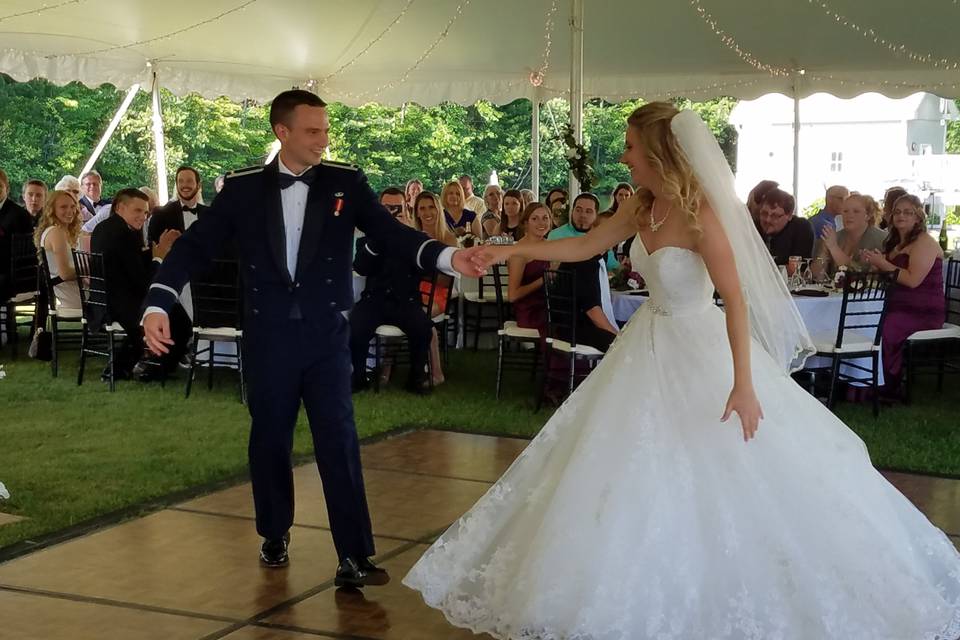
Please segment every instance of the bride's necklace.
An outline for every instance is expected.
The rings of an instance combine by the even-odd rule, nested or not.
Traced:
[[[650,228],[651,232],[657,232],[667,220],[672,210],[672,205],[668,207],[667,211],[663,218],[658,222],[655,219],[655,207],[658,201],[655,201],[651,209]]]

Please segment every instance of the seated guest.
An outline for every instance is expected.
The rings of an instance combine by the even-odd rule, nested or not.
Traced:
[[[760,220],[761,234],[777,265],[786,265],[792,255],[804,258],[812,258],[814,243],[813,230],[809,220],[794,215],[795,203],[793,196],[779,189],[774,189],[765,194],[760,211]]]
[[[885,230],[889,228],[895,202],[902,196],[907,195],[907,190],[899,186],[895,186],[887,189],[884,195],[882,211],[882,217],[878,225],[879,228]]]
[[[81,185],[79,179],[71,175],[65,175],[55,185],[54,189],[60,191],[66,191],[75,197],[79,202],[82,194]],[[81,216],[83,216],[84,211],[81,211]]]
[[[479,220],[477,214],[472,210],[465,208],[465,197],[460,183],[456,181],[450,181],[443,188],[441,195],[441,200],[445,208],[443,213],[447,224],[452,232],[458,237],[467,234],[473,234],[478,240],[481,236]]]
[[[902,376],[903,350],[906,339],[917,331],[939,329],[943,327],[946,312],[943,279],[943,253],[936,240],[926,232],[925,213],[921,200],[912,195],[905,195],[895,200],[889,233],[882,251],[869,250],[864,252],[864,259],[881,272],[890,273],[894,284],[887,294],[886,315],[882,332],[882,355],[884,378],[884,396],[898,397]]]
[[[458,181],[463,191],[463,205],[465,209],[478,213],[484,209],[484,201],[474,193],[474,186],[472,176],[465,174],[459,177]],[[445,198],[443,203],[446,203]]]
[[[366,363],[370,343],[378,326],[388,324],[398,327],[407,336],[410,352],[410,369],[406,389],[415,393],[429,393],[430,383],[426,376],[428,356],[433,335],[433,323],[425,312],[421,298],[420,282],[428,275],[409,262],[386,257],[369,237],[360,237],[357,242],[357,252],[353,264],[354,271],[366,277],[366,285],[350,316],[351,335],[350,344],[353,363],[353,389],[357,391],[367,388],[369,384],[366,378]],[[380,201],[395,216],[404,212],[404,193],[397,188],[381,194]]]
[[[526,209],[529,204],[537,201],[537,196],[532,190],[528,189],[520,189],[522,204],[521,211]]]
[[[163,232],[174,228],[181,233],[185,232],[209,208],[205,205],[199,203],[201,184],[200,174],[196,169],[186,166],[180,166],[175,173],[176,198],[156,209],[150,217],[149,226],[147,237],[150,243],[158,243]]]
[[[57,308],[81,309],[81,303],[72,251],[77,245],[80,233],[80,215],[79,204],[69,193],[62,191],[53,191],[46,203],[34,236],[36,246],[45,253],[51,279],[54,283],[54,291]]]
[[[34,227],[38,225],[41,219],[47,196],[47,187],[43,181],[36,179],[31,179],[24,183],[21,190],[21,197],[24,203],[24,207],[32,218]]]
[[[432,238],[448,246],[457,246],[457,240],[449,226],[445,223],[439,197],[431,192],[423,191],[415,198],[414,205],[416,228],[422,231]]]
[[[6,173],[0,168],[0,305],[19,291],[13,291],[11,268],[12,236],[16,234],[27,234],[33,232],[33,221],[29,213],[9,196],[9,181]]]
[[[596,223],[599,209],[599,200],[593,193],[583,192],[576,197],[573,202],[573,209],[568,223],[551,231],[548,235],[548,239],[553,240],[580,236],[590,231]],[[605,271],[613,271],[621,266],[612,249],[606,252]]]
[[[840,208],[844,227],[839,231],[835,231],[833,225],[824,225],[821,239],[818,244],[817,259],[812,267],[813,274],[819,278],[825,271],[831,278],[840,266],[844,266],[853,271],[865,271],[871,269],[871,265],[862,260],[862,252],[866,250],[881,250],[888,234],[874,226],[878,212],[878,204],[870,197],[854,192],[845,199]]]
[[[498,185],[489,185],[485,188],[483,198],[485,205],[485,211],[480,219],[481,230],[483,235],[481,240],[485,240],[491,236],[496,235],[502,213],[502,207],[503,193],[501,189]]]
[[[552,219],[552,225],[555,229],[564,226],[568,221],[567,202],[568,204],[568,195],[566,190],[559,187],[555,187],[548,192],[545,201],[548,207],[551,211]]]
[[[523,232],[522,227],[521,215],[524,210],[522,193],[514,189],[510,189],[504,194],[502,207],[503,213],[496,231],[498,235],[509,236],[515,241],[519,240]]]
[[[79,202],[84,221],[88,220],[97,214],[100,208],[110,204],[110,200],[102,198],[102,176],[95,170],[91,170],[81,176],[80,181],[82,192]]]
[[[611,195],[611,203],[608,209],[600,214],[601,216],[610,217],[617,212],[619,204],[634,194],[634,188],[629,183],[619,183],[616,186]]]
[[[841,215],[844,202],[850,195],[849,191],[845,186],[836,185],[828,188],[825,193],[825,205],[820,211],[809,219],[814,231],[814,237],[818,239],[823,237],[824,229],[828,227],[835,230],[837,229],[836,218]]]
[[[619,332],[612,317],[612,305],[608,286],[604,287],[606,279],[603,269],[603,256],[599,255],[594,258],[575,263],[561,263],[558,269],[573,271],[575,283],[576,344],[587,344],[605,353]]]
[[[159,199],[155,191],[149,187],[142,186],[138,189],[148,197],[148,204],[149,208],[145,224],[143,228],[144,246],[148,246],[148,235],[149,225],[153,214],[157,209],[159,205]],[[112,215],[112,206],[107,205],[99,208],[97,214],[92,218],[83,223],[82,228],[82,232],[86,234],[91,234],[98,224]]]
[[[412,217],[409,213],[406,205],[404,192],[396,187],[388,187],[381,192],[380,197],[380,202],[395,219],[405,225],[413,227],[414,225]]]
[[[143,303],[156,266],[166,255],[180,233],[172,229],[165,231],[151,249],[144,249],[142,230],[149,206],[147,196],[136,189],[124,189],[117,193],[113,205],[114,214],[96,227],[91,239],[91,251],[103,255],[108,306],[104,318],[99,311],[91,320],[93,329],[98,330],[102,324],[112,322],[121,324],[127,336],[118,358],[116,369],[121,377],[130,377],[144,352],[140,321]],[[169,352],[161,357],[161,364],[166,371],[173,371],[184,352],[192,331],[191,322],[183,308],[178,303],[170,315],[172,344]],[[136,368],[141,379],[148,380],[156,376],[156,371],[141,362]]]
[[[544,336],[546,325],[546,301],[543,289],[543,272],[551,266],[549,262],[541,260],[527,260],[520,256],[513,256],[508,261],[508,299],[512,303],[518,327],[536,329]],[[526,244],[545,241],[551,226],[551,217],[549,209],[543,204],[535,202],[527,206],[520,218],[520,225],[524,231],[517,243]]]
[[[415,220],[415,210],[414,203],[417,196],[424,190],[422,181],[418,179],[411,179],[406,183],[404,191],[405,197],[405,202],[407,209],[407,213],[411,220]]]
[[[746,205],[749,212],[759,233],[760,230],[760,215],[763,199],[766,194],[779,186],[778,182],[771,180],[761,180],[749,193],[747,198]]]

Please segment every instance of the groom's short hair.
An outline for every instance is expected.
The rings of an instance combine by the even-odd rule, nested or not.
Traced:
[[[297,106],[304,105],[315,107],[324,107],[328,105],[317,95],[308,91],[299,89],[293,89],[281,93],[275,97],[271,104],[269,118],[271,129],[280,123],[289,125],[290,117]]]

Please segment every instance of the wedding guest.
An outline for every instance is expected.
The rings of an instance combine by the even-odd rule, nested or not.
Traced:
[[[118,322],[124,329],[126,336],[118,358],[119,378],[129,378],[135,373],[144,381],[154,378],[158,371],[142,362],[144,347],[140,325],[143,302],[156,269],[180,234],[175,230],[165,231],[151,250],[144,248],[142,230],[149,205],[147,196],[136,189],[123,189],[117,193],[113,206],[114,214],[97,226],[91,237],[91,252],[103,254],[108,307],[105,311],[98,311],[91,321],[95,330],[105,322]],[[175,342],[161,360],[162,365],[167,372],[174,371],[183,354],[192,331],[190,320],[181,304],[175,304],[170,315],[171,336]]]
[[[503,214],[497,229],[497,235],[502,235],[512,237],[515,241],[519,240],[523,233],[522,212],[526,209],[522,206],[523,198],[522,193],[514,189],[505,191],[503,202]]]
[[[901,197],[909,193],[902,187],[898,186],[894,186],[887,189],[884,195],[882,213],[882,218],[878,226],[882,229],[886,229],[890,226],[890,222],[895,202]]]
[[[593,194],[589,192],[583,192],[574,199],[572,212],[568,223],[552,230],[548,235],[548,240],[555,240],[584,235],[592,229],[596,223],[599,206],[599,199]],[[611,249],[606,252],[605,271],[613,271],[621,266]]]
[[[463,207],[476,213],[484,210],[484,203],[483,199],[475,195],[472,176],[464,174],[459,177],[458,181],[463,191]]]
[[[148,197],[148,211],[146,221],[143,227],[144,246],[148,246],[148,237],[149,225],[153,215],[157,210],[159,206],[159,199],[155,191],[149,187],[142,186],[138,189]],[[99,208],[96,215],[82,224],[82,232],[85,234],[92,234],[96,226],[111,216],[113,212],[112,205],[106,205]]]
[[[508,261],[508,299],[512,303],[518,327],[536,329],[545,336],[546,320],[546,301],[543,289],[543,272],[550,267],[549,261],[537,260],[528,260],[520,256],[513,256]],[[551,226],[551,217],[549,209],[544,204],[535,202],[528,205],[520,217],[519,223],[524,231],[518,243],[528,244],[545,241]]]
[[[46,185],[43,181],[36,179],[29,179],[22,186],[21,193],[21,197],[24,203],[24,207],[31,216],[35,227],[40,222],[47,197],[47,189]]]
[[[481,230],[483,234],[483,241],[493,235],[497,235],[497,230],[500,223],[502,212],[503,193],[501,189],[498,185],[488,185],[485,189],[483,198],[486,209],[480,219]]]
[[[431,388],[426,372],[433,333],[433,323],[424,311],[421,299],[420,284],[426,273],[408,260],[400,260],[387,256],[372,238],[362,237],[357,242],[353,268],[356,273],[366,277],[365,287],[350,316],[350,347],[353,367],[352,386],[354,392],[366,389],[369,385],[366,375],[366,363],[370,344],[378,326],[385,324],[396,326],[407,336],[410,353],[410,368],[405,388],[412,393],[423,394],[429,393]],[[380,195],[380,203],[398,220],[405,216],[404,192],[396,188],[389,188]]]
[[[13,290],[12,281],[13,277],[11,260],[12,242],[12,236],[16,234],[25,234],[33,231],[33,221],[29,213],[9,196],[9,181],[6,173],[0,168],[0,306],[13,295],[20,292]]]
[[[532,190],[528,189],[521,189],[522,203],[522,210],[525,210],[528,205],[533,202],[537,202],[537,196]]]
[[[612,313],[612,304],[610,298],[609,286],[604,287],[607,282],[606,274],[603,270],[603,256],[597,256],[584,261],[573,263],[560,263],[559,269],[572,271],[575,281],[576,340],[578,344],[587,344],[605,353],[619,332]]]
[[[80,207],[72,195],[64,191],[52,191],[41,213],[40,220],[34,233],[34,242],[38,249],[45,252],[50,278],[55,281],[54,290],[58,308],[81,309],[81,303],[72,251],[77,245],[80,234]]]
[[[462,236],[466,234],[472,234],[477,238],[481,238],[480,226],[477,214],[473,210],[466,208],[464,204],[465,200],[464,194],[461,184],[456,181],[450,181],[442,188],[441,199],[444,206],[444,216],[451,231],[457,236]]]
[[[95,170],[91,170],[81,176],[80,181],[82,192],[79,202],[81,207],[81,212],[85,221],[96,215],[99,209],[104,206],[110,204],[110,200],[102,198],[102,176]]]
[[[185,232],[207,211],[209,207],[199,202],[201,190],[201,178],[199,172],[194,167],[182,166],[176,170],[175,177],[176,197],[169,202],[157,208],[150,217],[147,236],[150,243],[158,243],[161,235],[169,229],[175,229],[181,233]]]
[[[814,243],[813,230],[809,220],[795,216],[795,202],[793,196],[777,188],[764,194],[760,214],[761,234],[777,265],[786,265],[792,255],[804,258],[812,258]]]
[[[845,200],[849,197],[850,193],[846,187],[837,185],[828,188],[825,193],[825,204],[823,208],[819,210],[817,214],[809,218],[811,224],[813,228],[815,238],[822,238],[826,228],[837,230],[836,218],[841,215]]]
[[[551,212],[553,226],[555,229],[561,227],[567,223],[568,214],[567,209],[568,196],[566,190],[559,187],[555,187],[548,192],[545,201]]]
[[[746,205],[756,227],[760,232],[760,215],[764,196],[769,192],[775,189],[779,186],[778,182],[771,180],[761,180],[749,193],[747,198]]]
[[[429,191],[422,191],[414,200],[415,221],[417,229],[421,230],[431,238],[451,247],[457,246],[457,238],[446,223],[442,214],[442,208],[439,196]]]
[[[633,187],[627,183],[619,183],[616,186],[611,195],[611,203],[608,209],[599,215],[604,215],[611,216],[616,213],[621,202],[633,195],[634,191]]]
[[[457,247],[457,238],[450,229],[441,213],[443,211],[440,199],[437,195],[429,191],[423,191],[415,198],[414,205],[417,227],[431,238],[451,247]],[[444,382],[439,349],[439,342],[436,330],[434,328],[430,346],[430,356],[434,379],[432,383],[436,386]],[[448,287],[437,291],[434,296],[434,308],[430,311],[434,317],[445,311],[451,292]],[[421,288],[421,294],[429,295],[429,291]]]
[[[845,199],[840,208],[844,227],[839,231],[835,231],[832,225],[824,225],[821,238],[817,245],[817,258],[812,267],[812,271],[817,278],[825,272],[832,277],[840,266],[844,266],[853,271],[869,271],[872,265],[862,260],[863,250],[881,250],[888,234],[875,226],[879,207],[872,197],[853,192]]]
[[[82,194],[81,185],[79,179],[71,175],[65,175],[57,182],[54,188],[55,190],[66,191],[75,197],[79,202]],[[84,213],[81,210],[81,215]]]
[[[873,250],[864,252],[864,259],[879,270],[890,274],[894,284],[887,294],[886,315],[882,332],[882,353],[884,380],[884,395],[895,398],[899,395],[902,378],[903,350],[906,339],[916,331],[942,329],[945,316],[945,304],[943,278],[943,253],[936,240],[926,232],[925,213],[922,202],[915,195],[903,195],[895,201],[892,212],[890,230],[882,252]]]
[[[412,216],[408,213],[404,192],[397,187],[388,187],[379,194],[379,201],[396,220],[407,226],[414,227]]]
[[[407,208],[407,212],[411,220],[416,219],[414,203],[417,196],[424,190],[422,181],[418,179],[411,179],[406,183],[404,191],[405,195],[405,201]]]

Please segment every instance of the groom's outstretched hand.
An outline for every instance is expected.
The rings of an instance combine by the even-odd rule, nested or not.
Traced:
[[[168,346],[174,343],[171,337],[169,319],[166,313],[152,312],[145,315],[142,322],[144,333],[145,344],[153,353],[158,355],[165,354],[169,352]]]
[[[451,260],[451,264],[454,270],[465,276],[472,277],[480,277],[486,273],[486,268],[478,261],[476,257],[485,247],[481,245],[468,248],[459,249],[454,252]]]

